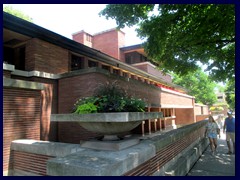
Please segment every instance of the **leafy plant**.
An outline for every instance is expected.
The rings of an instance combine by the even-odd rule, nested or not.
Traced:
[[[97,108],[93,103],[87,102],[89,103],[83,104],[78,106],[75,112],[76,113],[81,114],[96,113],[97,112]]]
[[[145,106],[146,108],[146,104],[143,100],[132,97],[127,95],[126,91],[118,85],[116,81],[112,83],[108,82],[104,84],[99,85],[94,94],[94,96],[86,98],[82,98],[78,100],[75,104],[75,106],[73,112],[81,114],[86,113],[107,112],[144,112]]]
[[[132,98],[127,98],[126,100],[126,104],[124,108],[125,108],[125,111],[132,112],[142,112],[146,111],[144,110],[146,106],[146,103],[140,99],[138,99],[131,97]]]

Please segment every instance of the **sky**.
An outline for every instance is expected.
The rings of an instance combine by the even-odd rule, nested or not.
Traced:
[[[72,40],[72,34],[77,32],[83,30],[88,33],[93,34],[110,29],[117,27],[115,20],[111,19],[108,20],[104,17],[99,17],[98,13],[105,8],[106,4],[9,4],[11,6],[15,9],[22,11],[25,14],[29,16],[33,19],[33,23],[66,37]],[[121,29],[125,34],[125,46],[128,46],[142,43],[143,41],[137,37],[137,33],[135,31],[135,27],[131,28],[127,28]],[[7,5],[7,4],[3,4],[3,7]]]

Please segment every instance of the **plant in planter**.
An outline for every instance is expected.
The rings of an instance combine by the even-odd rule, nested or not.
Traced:
[[[97,88],[93,96],[89,97],[85,97],[80,99],[76,102],[74,106],[73,113],[69,114],[51,114],[51,121],[64,122],[76,122],[84,128],[90,131],[101,134],[104,136],[103,140],[117,140],[119,136],[129,132],[140,124],[144,120],[149,119],[162,118],[162,112],[144,112],[146,107],[146,103],[141,99],[136,98],[129,96],[125,90],[119,86],[118,86],[116,80],[115,82],[102,84]]]
[[[211,111],[212,115],[218,115],[223,113],[224,108],[221,106],[212,106],[212,108],[211,106],[209,110]]]
[[[135,98],[128,95],[124,89],[117,85],[117,84],[116,80],[115,82],[111,83],[102,84],[97,88],[95,93],[92,97],[82,98],[78,100],[75,104],[73,112],[79,114],[95,113],[108,112],[143,112],[145,111],[146,103],[141,99]]]

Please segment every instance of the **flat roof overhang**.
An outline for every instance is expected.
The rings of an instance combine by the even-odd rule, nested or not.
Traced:
[[[124,53],[137,52],[145,56],[146,56],[146,54],[144,50],[143,44],[139,44],[135,45],[122,47],[119,49]]]

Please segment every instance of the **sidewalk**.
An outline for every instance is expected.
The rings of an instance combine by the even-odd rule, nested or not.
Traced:
[[[229,151],[228,150],[227,145],[225,139],[226,139],[226,135],[222,133],[222,128],[221,131],[221,137],[218,141],[218,146],[217,151],[218,151],[215,156],[211,155],[211,150],[209,145],[206,150],[193,167],[186,176],[235,176],[235,154],[229,155],[225,153]]]

